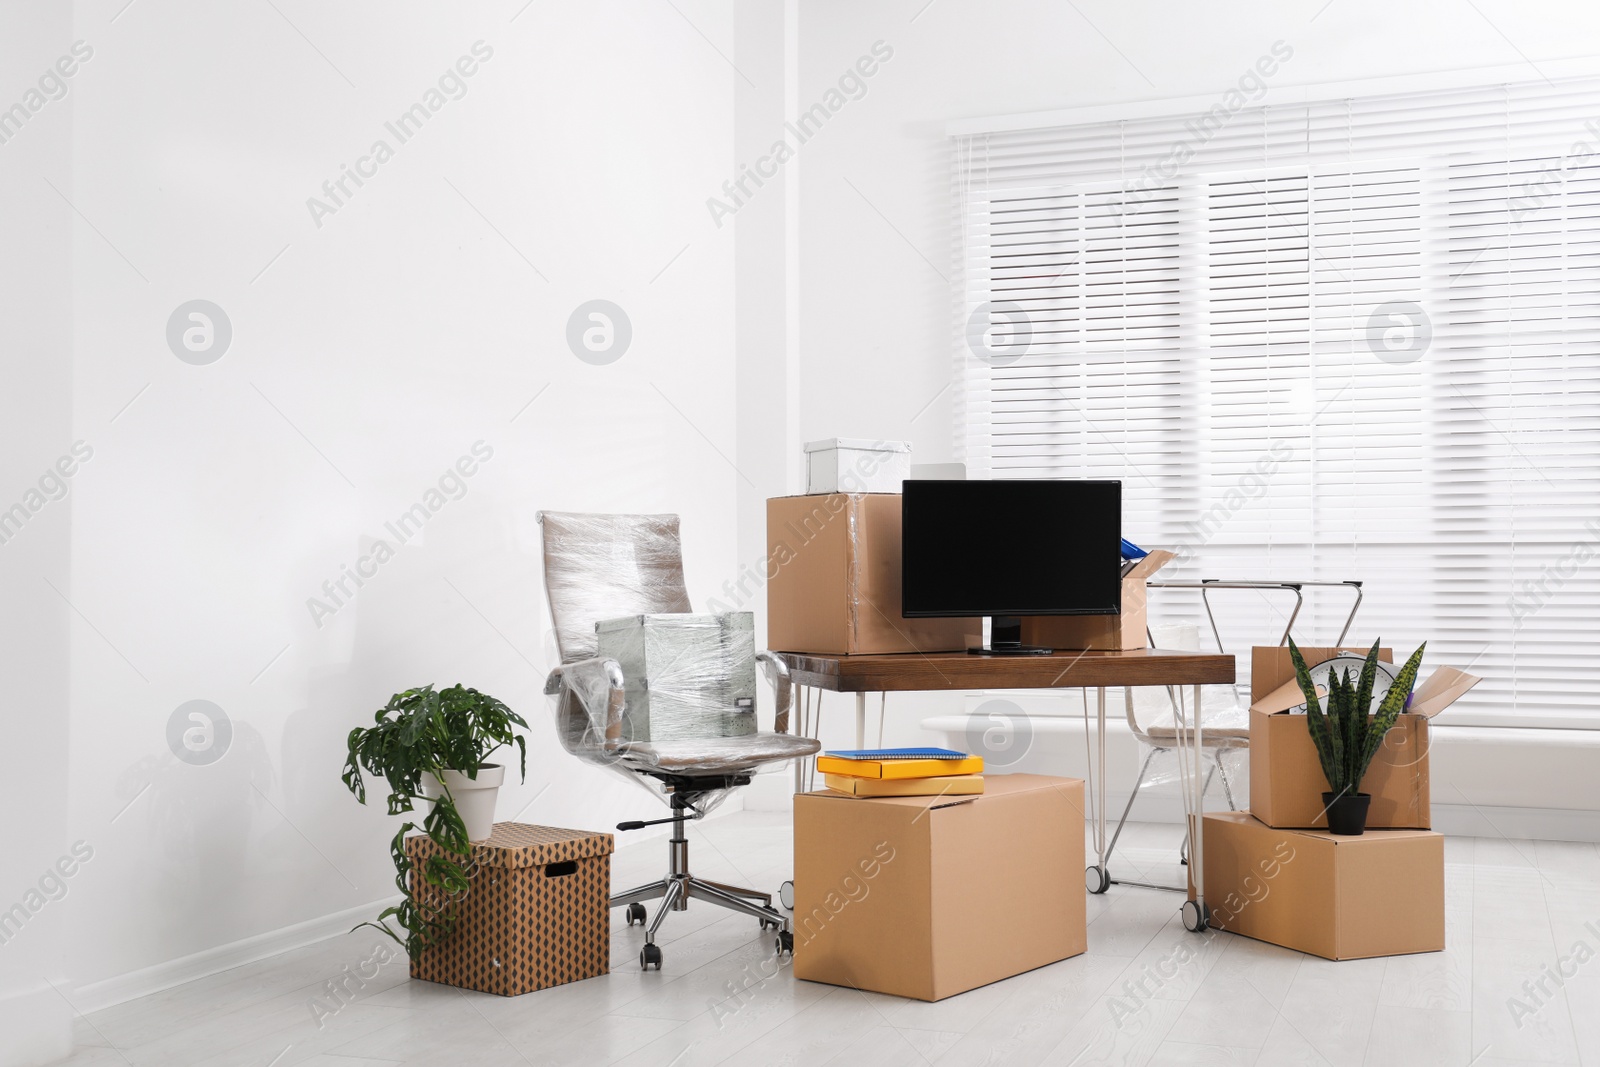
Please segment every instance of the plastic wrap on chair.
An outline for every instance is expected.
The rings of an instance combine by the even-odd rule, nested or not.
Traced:
[[[567,663],[597,654],[596,621],[637,613],[687,613],[692,611],[683,575],[679,523],[677,515],[609,515],[543,511],[538,514],[543,536],[546,590],[562,660]]]
[[[621,739],[621,726],[625,700],[624,677],[619,663],[598,656],[562,665],[551,672],[546,681],[544,693],[555,698],[557,715],[558,735],[567,751],[586,757],[614,748]]]
[[[662,742],[710,738],[744,737],[756,734],[756,669],[753,613],[740,612],[721,614],[638,614],[596,622],[599,655],[620,664],[625,683],[626,701],[620,737],[627,742]]]
[[[622,759],[630,764],[671,773],[699,774],[714,773],[746,774],[776,768],[788,760],[811,755],[819,750],[820,743],[811,739],[784,734],[761,733],[754,736],[722,739],[707,738],[652,742],[626,743],[618,748]]]
[[[1181,696],[1182,726],[1192,746],[1193,712],[1190,687],[1149,687],[1134,689],[1134,733],[1139,742],[1139,763],[1147,766],[1143,787],[1163,792],[1180,781],[1179,763],[1175,749],[1179,729],[1174,716],[1174,704]],[[1208,796],[1219,802],[1228,791],[1239,809],[1247,807],[1248,785],[1248,710],[1237,705],[1230,687],[1209,686],[1202,689],[1202,740],[1205,750],[1204,773],[1210,773],[1214,761],[1220,761],[1224,781],[1213,779]]]
[[[683,578],[678,519],[673,515],[598,515],[541,511],[547,597],[563,665],[552,672],[544,690],[554,698],[558,737],[569,752],[589,762],[614,769],[659,795],[666,786],[648,775],[741,775],[781,769],[788,759],[817,752],[818,742],[787,735],[790,683],[782,661],[754,650],[753,615],[693,616]],[[774,689],[777,734],[758,733],[755,714],[757,661]],[[598,621],[624,620],[604,635],[610,655],[602,656]],[[720,801],[722,793],[709,790],[697,805],[705,811]]]

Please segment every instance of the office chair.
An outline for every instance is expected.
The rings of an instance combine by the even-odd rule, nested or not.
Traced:
[[[611,896],[610,908],[626,907],[628,924],[646,925],[645,900],[662,901],[646,929],[640,968],[660,970],[663,957],[655,937],[669,911],[684,911],[693,898],[757,918],[763,930],[776,929],[778,953],[794,951],[789,919],[772,905],[771,894],[700,879],[689,871],[686,821],[703,817],[727,790],[746,785],[761,767],[811,755],[820,749],[819,741],[788,734],[791,688],[786,665],[769,651],[754,654],[775,694],[774,731],[726,737],[724,717],[706,714],[704,736],[635,742],[624,738],[625,682],[620,663],[599,657],[595,622],[634,614],[689,613],[691,608],[684,580],[677,515],[599,515],[540,512],[545,582],[561,663],[548,677],[544,692],[556,698],[557,729],[564,748],[581,759],[657,783],[672,811],[668,819],[619,823],[620,832],[671,821],[668,873],[663,879]]]

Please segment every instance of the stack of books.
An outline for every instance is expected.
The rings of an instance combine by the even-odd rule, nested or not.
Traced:
[[[945,748],[889,748],[885,749],[829,751],[817,758],[817,769],[822,772],[828,789],[858,797],[973,795],[983,793],[983,758]]]

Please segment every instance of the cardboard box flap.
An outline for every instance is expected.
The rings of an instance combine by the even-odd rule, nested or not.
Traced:
[[[1430,719],[1450,706],[1481,681],[1481,677],[1447,666],[1441,666],[1435,670],[1425,683],[1414,690],[1407,711]]]
[[[1151,549],[1148,554],[1122,575],[1123,578],[1148,578],[1162,567],[1175,558],[1175,553],[1171,551],[1162,549]]]
[[[1269,694],[1256,701],[1250,706],[1249,711],[1267,714],[1277,714],[1304,705],[1306,701],[1297,681],[1291,680]],[[1326,687],[1316,686],[1316,691],[1319,699],[1325,698],[1327,694]]]

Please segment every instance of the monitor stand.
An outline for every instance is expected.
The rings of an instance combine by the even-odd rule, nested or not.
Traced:
[[[1005,656],[1036,655],[1050,655],[1054,649],[1039,646],[1023,645],[1021,641],[1021,619],[1015,616],[990,616],[990,639],[987,647],[967,648],[967,654]]]

